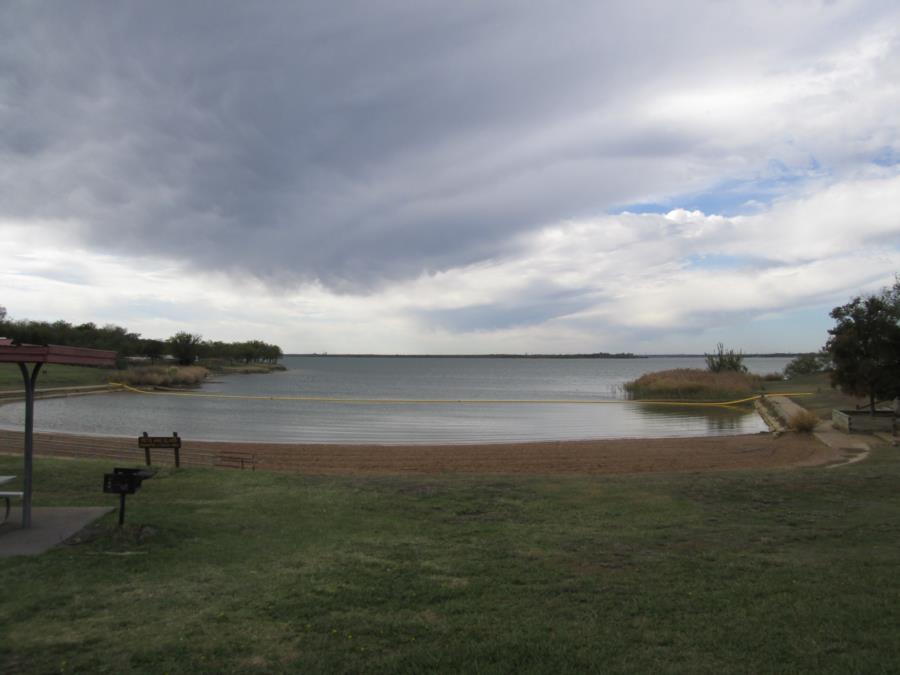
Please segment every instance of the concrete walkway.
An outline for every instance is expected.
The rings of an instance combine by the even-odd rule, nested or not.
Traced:
[[[6,523],[0,524],[0,558],[5,558],[24,555],[38,555],[63,542],[97,519],[115,509],[112,507],[33,507],[32,512],[32,528],[25,530],[21,528],[21,508],[11,509],[10,516]]]
[[[813,433],[819,441],[840,452],[843,460],[837,463],[831,464],[826,467],[830,469],[858,462],[868,457],[873,444],[881,444],[880,440],[872,436],[857,434],[849,434],[833,429],[830,421],[823,421]]]
[[[779,417],[781,422],[786,426],[788,422],[794,415],[805,411],[805,408],[786,397],[782,396],[767,396],[766,399],[772,407],[774,413]]]

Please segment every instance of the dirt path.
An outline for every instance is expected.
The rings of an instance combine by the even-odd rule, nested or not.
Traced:
[[[449,473],[556,474],[576,474],[585,475],[722,470],[803,466],[825,464],[840,459],[841,454],[810,435],[786,434],[778,438],[770,434],[719,437],[605,440],[434,446],[237,443],[184,440],[182,466],[214,466],[221,453],[253,453],[259,469],[335,475],[405,475]],[[38,456],[74,457],[106,459],[122,464],[143,463],[143,451],[138,450],[136,438],[97,437],[63,434],[37,433],[35,437],[35,451]],[[22,455],[23,433],[0,430],[0,453]],[[154,464],[172,464],[172,451],[156,450],[153,455]]]

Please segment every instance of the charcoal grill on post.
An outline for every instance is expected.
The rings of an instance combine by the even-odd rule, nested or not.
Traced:
[[[126,498],[127,494],[134,494],[141,486],[143,480],[150,478],[155,474],[156,470],[127,468],[114,468],[112,473],[104,474],[103,490],[105,494],[120,494],[119,519],[118,523],[120,527],[124,524]]]

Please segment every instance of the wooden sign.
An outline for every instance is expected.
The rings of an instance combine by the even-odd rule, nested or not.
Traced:
[[[181,448],[181,439],[175,431],[172,436],[149,436],[145,431],[143,435],[138,437],[138,444],[140,448]]]
[[[149,436],[147,432],[143,432],[142,436],[138,436],[138,445],[145,450],[145,457],[147,466],[151,466],[151,456],[150,452],[151,448],[174,449],[175,463],[176,467],[180,467],[180,456],[181,440],[177,432],[173,432],[172,436]]]

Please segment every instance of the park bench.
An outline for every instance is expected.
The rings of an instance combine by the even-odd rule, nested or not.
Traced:
[[[241,469],[249,468],[255,472],[256,460],[256,455],[251,453],[230,451],[230,452],[219,454],[216,461],[215,466],[217,467]]]

